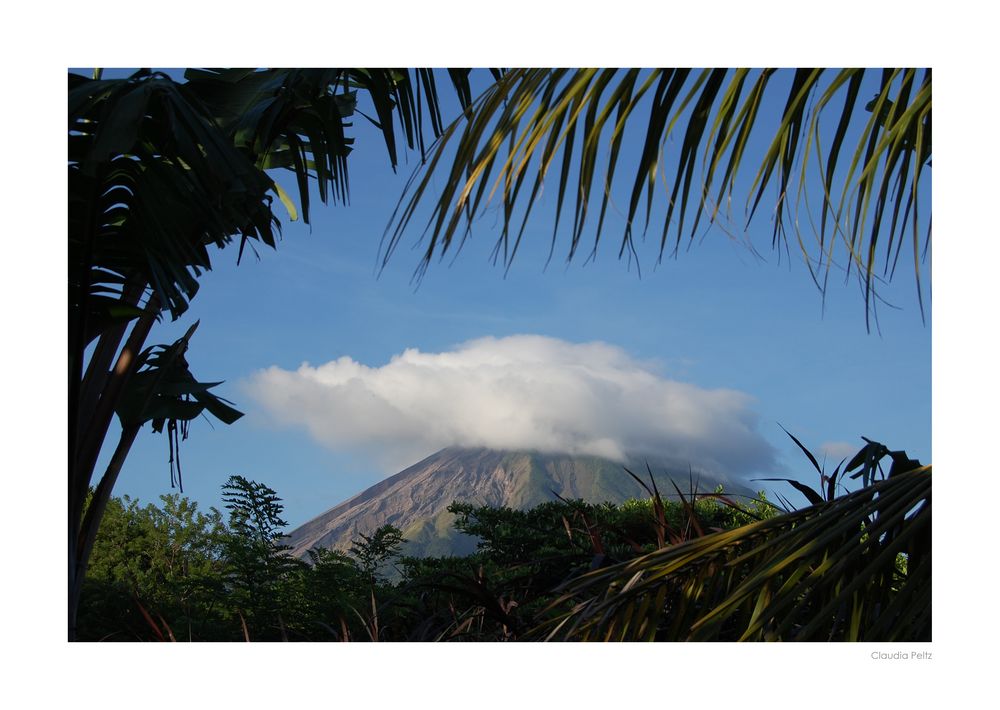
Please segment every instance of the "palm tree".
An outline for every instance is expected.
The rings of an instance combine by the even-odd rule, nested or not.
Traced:
[[[73,638],[77,601],[91,546],[118,473],[142,424],[167,433],[173,453],[191,419],[205,411],[230,424],[241,414],[209,391],[216,383],[197,382],[184,357],[197,324],[172,345],[145,346],[154,323],[166,314],[178,319],[197,292],[199,273],[212,267],[208,246],[226,247],[238,237],[240,254],[260,243],[274,248],[280,225],[273,208],[276,197],[292,219],[309,220],[311,182],[324,202],[347,201],[347,157],[353,147],[347,119],[356,113],[358,92],[368,94],[394,167],[403,144],[424,157],[387,231],[385,258],[389,258],[431,187],[431,176],[445,169],[448,175],[432,209],[422,268],[467,238],[472,222],[496,189],[501,193],[503,225],[496,249],[507,265],[515,256],[548,169],[559,158],[555,236],[564,204],[574,195],[570,258],[577,254],[590,214],[599,208],[594,246],[598,244],[607,214],[626,129],[649,106],[642,151],[625,180],[632,185],[619,255],[634,252],[640,205],[645,197],[645,232],[654,208],[657,175],[674,166],[660,240],[660,255],[679,246],[688,223],[693,236],[703,220],[716,223],[752,150],[751,133],[766,122],[764,92],[787,77],[787,96],[748,193],[748,223],[763,205],[774,210],[773,246],[786,246],[793,234],[816,282],[823,289],[840,253],[846,270],[860,275],[868,311],[874,312],[878,279],[890,278],[904,242],[911,243],[919,295],[921,263],[931,240],[918,211],[929,173],[931,73],[911,69],[861,70],[596,70],[536,69],[492,70],[490,87],[473,100],[468,70],[447,70],[463,114],[447,126],[442,120],[435,72],[430,70],[354,69],[187,71],[184,83],[146,70],[121,80],[69,76],[69,626]],[[811,243],[798,225],[793,205],[808,198],[806,167],[815,164],[819,175],[819,223]],[[123,430],[107,470],[97,480],[88,505],[97,459],[115,414]],[[831,142],[821,144],[824,110],[840,96],[844,99]],[[272,177],[275,170],[288,171],[299,189],[297,202]],[[605,149],[608,161],[591,206],[599,159]],[[677,151],[664,153],[667,138],[684,131]],[[876,96],[861,108],[861,92],[870,83]],[[845,169],[842,154],[849,138],[855,146]],[[769,187],[777,189],[773,203],[764,202]]]

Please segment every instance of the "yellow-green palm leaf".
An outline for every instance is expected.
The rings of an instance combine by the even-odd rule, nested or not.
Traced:
[[[837,500],[660,550],[624,563],[591,572],[567,583],[550,609],[550,617],[533,632],[536,638],[563,640],[850,640],[873,641],[931,640],[931,467],[926,466],[887,478]]]
[[[424,203],[429,207],[422,271],[433,259],[462,244],[485,207],[495,198],[503,218],[495,254],[508,266],[514,258],[546,178],[555,179],[554,248],[560,224],[571,219],[567,260],[578,253],[588,226],[594,225],[592,251],[598,247],[610,207],[626,206],[618,254],[636,254],[636,237],[646,234],[653,216],[662,212],[658,254],[675,253],[686,239],[694,239],[704,220],[719,222],[736,189],[747,190],[741,228],[762,212],[772,218],[772,246],[786,249],[790,241],[800,250],[818,287],[825,290],[832,267],[861,276],[867,306],[874,306],[877,281],[891,277],[903,246],[910,243],[919,296],[920,264],[930,244],[930,214],[920,215],[921,194],[926,198],[931,152],[931,72],[912,69],[861,70],[635,69],[514,69],[505,73],[467,108],[463,117],[444,129],[426,164],[414,176],[387,231],[387,260]],[[623,139],[627,130],[638,130],[639,154],[623,158]],[[615,200],[616,180],[632,186],[626,201]],[[876,98],[865,104],[860,92],[871,91]]]

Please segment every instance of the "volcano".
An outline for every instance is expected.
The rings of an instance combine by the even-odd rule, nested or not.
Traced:
[[[711,492],[720,484],[728,494],[753,495],[753,491],[726,476],[672,471],[653,461],[640,460],[623,463],[596,457],[520,451],[449,447],[430,456],[341,503],[292,531],[284,541],[295,556],[304,557],[311,548],[348,549],[361,534],[369,534],[381,525],[391,524],[403,531],[406,541],[402,554],[417,556],[465,555],[475,551],[476,539],[455,530],[451,524],[455,517],[446,508],[455,501],[525,510],[556,498],[581,499],[591,503],[620,503],[628,499],[648,497],[647,492],[625,471],[626,466],[648,483],[647,462],[662,497],[677,497],[673,482],[685,495],[692,491]]]

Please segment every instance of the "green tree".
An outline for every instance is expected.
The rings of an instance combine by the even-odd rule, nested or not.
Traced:
[[[357,559],[361,569],[364,573],[373,583],[380,574],[379,570],[395,557],[399,555],[404,540],[401,530],[390,524],[386,524],[377,528],[371,535],[359,534],[359,538],[352,541],[350,554]]]
[[[360,569],[356,560],[343,551],[319,548],[308,550],[310,565],[305,583],[306,603],[306,627],[317,627],[326,632],[322,638],[349,641],[364,633],[357,625],[360,621],[358,610],[366,606],[371,578]]]
[[[385,617],[387,609],[391,609],[395,600],[391,585],[387,584],[385,569],[392,560],[399,556],[404,540],[401,530],[390,524],[384,524],[368,535],[361,533],[357,539],[353,540],[350,555],[356,559],[367,587],[368,612],[363,616],[359,610],[355,609],[356,616],[363,622],[365,631],[372,642],[384,639],[386,632]]]
[[[262,484],[234,474],[223,487],[223,497],[226,509],[230,511],[229,530],[224,546],[227,564],[230,595],[242,624],[245,638],[269,638],[276,630],[282,639],[288,640],[284,616],[292,609],[295,585],[294,574],[301,566],[302,562],[286,554],[290,548],[279,541],[283,536],[282,529],[288,524],[280,517],[284,507],[275,491]]]
[[[88,639],[179,638],[211,638],[221,613],[221,581],[225,565],[223,555],[226,532],[220,512],[212,508],[207,515],[198,510],[197,504],[176,494],[161,496],[162,508],[152,504],[140,507],[138,502],[128,497],[110,499],[94,546],[82,597],[80,637]]]

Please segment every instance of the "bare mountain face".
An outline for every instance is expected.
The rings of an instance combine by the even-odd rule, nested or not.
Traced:
[[[454,500],[480,505],[503,506],[524,510],[557,498],[580,499],[593,503],[614,502],[648,496],[644,489],[624,470],[623,464],[596,457],[451,447],[442,450],[340,504],[291,532],[284,541],[295,556],[304,557],[310,548],[349,549],[352,541],[386,523],[401,529],[407,541],[403,554],[418,556],[465,555],[475,550],[476,539],[456,531],[451,524],[455,517],[446,510]],[[688,472],[669,472],[649,461],[658,489],[663,497],[676,496],[671,480],[675,480],[681,491],[688,494],[691,484]],[[752,491],[731,479],[695,475],[698,492],[712,491],[720,483],[727,493],[752,495]],[[647,481],[645,460],[624,465]]]

